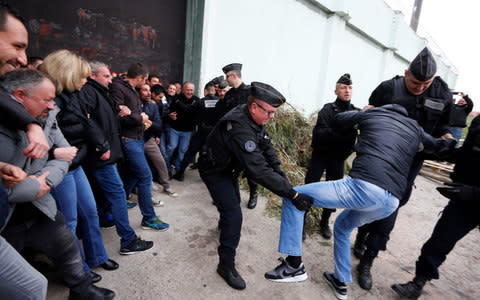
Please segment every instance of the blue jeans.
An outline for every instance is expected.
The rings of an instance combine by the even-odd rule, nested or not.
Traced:
[[[169,132],[171,127],[168,124],[164,123],[163,122],[162,134],[161,134],[159,147],[163,157],[165,158],[167,157],[167,153],[166,148],[167,150]]]
[[[93,173],[95,180],[102,191],[106,200],[111,204],[111,211],[114,218],[117,233],[121,238],[121,247],[124,247],[128,245],[134,240],[136,236],[135,232],[129,223],[129,221],[126,203],[126,195],[121,178],[118,172],[116,164],[108,164],[96,169]]]
[[[125,191],[127,195],[131,193],[134,187],[137,186],[137,194],[139,206],[144,219],[149,220],[156,216],[152,203],[151,192],[152,174],[144,153],[144,140],[143,139],[122,138],[122,148],[124,152],[126,160],[127,170],[125,173],[123,180]]]
[[[78,238],[76,238],[82,257],[85,273],[91,272],[88,266],[97,266],[106,262],[108,257],[103,244],[102,236],[100,232],[99,222],[95,200],[90,184],[81,166],[68,172],[60,184],[51,190],[51,192],[56,201],[58,208],[64,215],[66,225],[72,233],[76,236],[77,220],[77,216],[80,221],[80,228],[85,254],[85,259],[83,256]]]
[[[334,249],[335,277],[342,282],[351,282],[352,278],[350,272],[351,268],[350,259],[350,235],[354,228],[388,216],[398,207],[398,199],[389,192],[373,184],[347,176],[346,178],[340,180],[320,182],[303,185],[294,188],[297,192],[306,194],[314,198],[314,206],[326,208],[346,208],[336,219],[334,226]],[[280,238],[278,252],[298,257],[302,255],[302,240],[303,220],[305,212],[297,209],[289,199],[283,198]]]
[[[171,174],[171,164],[170,162],[172,157],[171,157],[176,147],[178,146],[178,155],[175,166],[176,170],[180,170],[180,165],[187,150],[189,146],[190,139],[192,132],[188,132],[178,131],[170,127],[169,132],[169,141],[167,147],[167,151],[166,162],[169,173]]]
[[[459,143],[462,136],[463,130],[463,128],[459,127],[451,127],[450,130],[453,136],[457,142],[456,147],[457,148],[459,148]]]

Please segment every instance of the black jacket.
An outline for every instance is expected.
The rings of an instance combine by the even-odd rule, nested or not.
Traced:
[[[103,148],[106,142],[103,134],[100,134],[100,130],[90,118],[84,103],[80,98],[78,90],[72,93],[65,91],[54,98],[55,103],[60,110],[56,117],[60,128],[64,136],[70,145],[77,147],[78,151],[70,166],[70,170],[77,168],[81,164],[82,164],[87,156],[88,150],[89,147],[98,148]]]
[[[418,121],[419,125],[424,129],[424,131],[435,137],[439,137],[449,132],[450,125],[450,116],[452,104],[452,95],[446,83],[439,77],[435,77],[431,85],[423,94],[417,96],[410,94],[405,86],[404,76],[397,76],[392,79],[382,82],[372,93],[369,99],[369,104],[378,107],[387,104],[399,104],[405,107],[410,117]]]
[[[175,101],[171,103],[170,108],[170,112],[176,112],[177,116],[176,120],[170,120],[170,124],[172,128],[178,131],[186,132],[190,132],[194,130],[195,126],[195,115],[197,110],[199,99],[197,96],[193,96],[188,100],[182,92]]]
[[[200,100],[198,105],[196,121],[198,125],[200,130],[210,131],[214,126],[218,120],[217,117],[216,105],[219,101],[219,97],[212,94],[208,94],[208,95]]]
[[[370,109],[366,111],[352,111],[338,114],[335,119],[336,126],[351,128],[357,125],[360,132],[356,146],[356,156],[349,174],[353,178],[357,178],[374,184],[388,191],[400,200],[407,187],[407,177],[415,154],[423,147],[427,150],[440,150],[444,144],[444,140],[436,139],[425,133],[415,120],[408,117],[405,109],[399,105],[390,105],[380,108]]]
[[[206,144],[201,154],[199,165],[200,171],[204,174],[212,174],[210,173],[223,174],[226,176],[232,176],[232,171],[235,175],[243,171],[247,177],[262,185],[281,197],[286,197],[291,199],[296,193],[280,168],[280,162],[275,152],[271,143],[270,138],[263,125],[259,125],[254,122],[248,110],[245,104],[236,107],[226,115],[217,123],[207,139]]]
[[[105,165],[119,161],[123,157],[120,139],[119,122],[119,118],[111,103],[108,92],[108,88],[94,80],[88,78],[86,83],[82,88],[79,94],[80,100],[84,103],[86,110],[90,117],[91,122],[96,130],[97,139],[104,142],[100,145],[90,145],[87,158],[84,163],[85,169],[96,169]],[[110,159],[106,160],[100,160],[100,156],[110,149]]]
[[[451,175],[452,181],[478,187],[480,187],[480,177],[478,173],[480,169],[480,116],[476,116],[472,121],[465,140],[461,148],[456,150],[454,158],[455,166],[454,171]]]
[[[335,128],[332,124],[336,114],[347,111],[358,110],[350,101],[346,102],[337,98],[335,102],[325,104],[323,108],[319,111],[316,124],[313,130],[312,137],[312,148],[318,153],[320,153],[334,159],[345,160],[353,151],[353,146],[354,146],[357,134],[357,130],[350,128],[346,130],[340,130],[339,128]]]
[[[466,127],[466,119],[469,113],[472,111],[473,107],[473,102],[467,95],[462,98],[467,102],[466,104],[461,106],[456,104],[453,105],[451,113],[450,124],[453,127],[458,127],[462,128]]]
[[[226,94],[223,100],[222,99],[224,105],[219,105],[217,109],[217,113],[219,116],[219,118],[223,117],[224,115],[237,106],[242,104],[246,104],[248,97],[250,94],[250,86],[243,83],[237,88],[231,88]]]
[[[141,116],[142,110],[142,104],[137,91],[126,81],[119,78],[114,78],[110,88],[110,96],[115,106],[114,108],[118,111],[118,105],[126,105],[131,110],[131,114],[120,118],[121,130],[121,136],[135,139],[139,139],[143,138],[144,125],[143,125]]]

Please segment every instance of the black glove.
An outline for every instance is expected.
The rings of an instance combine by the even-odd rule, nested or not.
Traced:
[[[314,199],[310,196],[306,194],[299,193],[292,199],[291,200],[292,202],[298,210],[306,211],[309,210],[312,205],[313,205]]]
[[[449,199],[456,201],[474,201],[475,195],[475,187],[458,183],[445,183],[446,186],[436,188],[443,196]]]

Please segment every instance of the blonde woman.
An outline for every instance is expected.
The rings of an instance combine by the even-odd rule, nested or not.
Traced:
[[[105,143],[95,133],[95,125],[90,121],[85,109],[78,97],[78,92],[86,82],[86,78],[90,75],[91,71],[88,62],[79,56],[68,50],[58,50],[47,56],[41,66],[41,71],[47,73],[55,80],[56,92],[55,104],[60,110],[57,115],[58,124],[67,141],[73,146],[69,149],[65,149],[59,154],[55,149],[51,152],[58,158],[62,158],[72,162],[69,171],[60,185],[51,190],[59,209],[64,214],[67,227],[76,235],[77,219],[80,219],[80,232],[82,237],[85,254],[83,263],[85,272],[91,276],[93,282],[101,281],[101,276],[91,271],[89,267],[101,266],[109,271],[119,268],[117,263],[109,259],[104,247],[99,227],[99,223],[96,205],[92,190],[81,164],[86,155],[88,146],[101,146]],[[82,254],[80,244],[77,238],[78,246]]]

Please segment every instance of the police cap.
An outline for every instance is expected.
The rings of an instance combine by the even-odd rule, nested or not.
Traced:
[[[346,73],[340,77],[337,81],[337,83],[348,85],[352,85],[352,82],[350,74]]]
[[[222,81],[224,80],[224,76],[222,75],[217,77],[216,77],[211,80],[212,83],[216,85],[217,84],[218,84]]]
[[[228,82],[224,80],[220,82],[219,85],[219,89],[223,89],[227,87],[228,87]]]
[[[236,70],[241,71],[242,67],[242,64],[238,63],[233,63],[228,65],[227,65],[222,68],[222,69],[225,74],[230,71]]]
[[[414,59],[410,64],[409,71],[417,80],[422,81],[427,81],[435,75],[436,71],[436,63],[432,54],[426,46]]]
[[[273,106],[273,107],[277,107],[283,104],[286,100],[283,95],[270,85],[264,83],[258,82],[252,82],[250,89],[250,94],[255,98],[263,101]]]

